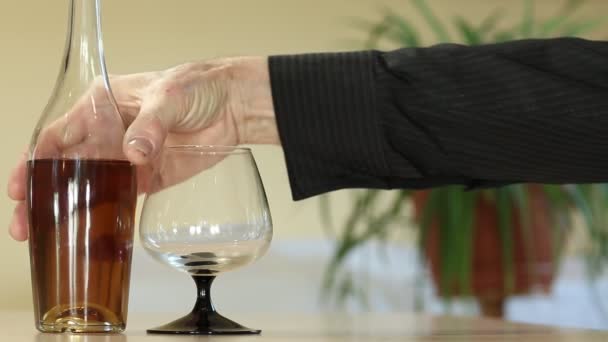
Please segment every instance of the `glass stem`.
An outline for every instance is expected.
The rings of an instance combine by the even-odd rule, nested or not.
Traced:
[[[198,313],[202,315],[210,314],[215,313],[215,309],[212,303],[210,290],[212,284],[215,279],[215,276],[192,276],[195,282],[197,287],[197,300],[195,305],[193,309],[193,313]]]

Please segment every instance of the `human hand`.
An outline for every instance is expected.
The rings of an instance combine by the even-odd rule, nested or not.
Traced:
[[[152,168],[151,164],[166,145],[211,145],[234,146],[242,144],[280,144],[274,116],[267,59],[262,57],[247,57],[186,64],[164,71],[111,77],[110,82],[119,110],[129,126],[122,140],[122,152],[138,168],[139,190],[144,191]],[[81,155],[94,144],[88,138],[92,129],[101,130],[99,122],[89,122],[85,104],[105,89],[102,85],[92,87],[86,101],[78,102],[71,111],[49,126],[40,136],[36,156],[61,152],[61,156]],[[24,154],[9,178],[8,189],[9,197],[18,202],[10,226],[10,233],[13,238],[20,241],[26,240],[28,235],[26,209],[26,161],[30,156]],[[167,175],[168,179],[187,176],[201,170],[194,167],[183,166],[177,174]]]

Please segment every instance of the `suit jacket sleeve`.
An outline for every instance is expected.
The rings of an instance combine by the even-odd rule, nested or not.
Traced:
[[[545,40],[528,40],[481,46],[441,45],[425,48],[409,48],[388,52],[375,51],[277,56],[270,57],[270,71],[276,115],[294,199],[300,199],[343,188],[424,188],[458,183],[473,188],[524,182],[551,183],[587,183],[608,181],[608,43],[571,38]]]

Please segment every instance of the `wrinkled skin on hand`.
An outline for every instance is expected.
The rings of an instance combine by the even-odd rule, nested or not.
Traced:
[[[258,125],[268,131],[268,120],[275,122],[266,59],[261,57],[252,57],[185,64],[162,72],[153,72],[109,77],[116,104],[111,103],[102,82],[96,82],[84,96],[78,100],[70,111],[40,131],[38,142],[30,153],[25,153],[12,172],[8,182],[8,196],[17,202],[10,227],[10,236],[19,241],[26,241],[28,232],[26,212],[26,163],[28,159],[61,158],[127,159],[137,166],[140,193],[148,189],[154,162],[161,153],[164,146],[179,145],[204,145],[235,146],[245,143],[279,143],[276,129],[261,133],[256,131],[256,117],[262,117],[263,124]],[[155,186],[167,186],[191,176],[209,166],[200,163],[163,168],[161,178],[163,183]],[[102,111],[112,111],[116,105],[125,122],[111,118]],[[124,124],[128,126],[125,133]]]

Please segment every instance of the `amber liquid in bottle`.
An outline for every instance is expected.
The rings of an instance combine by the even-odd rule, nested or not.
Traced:
[[[115,332],[124,330],[126,323],[137,189],[135,166],[125,161],[91,160],[41,159],[28,161],[28,195],[32,281],[37,315],[41,320],[36,323],[39,330],[57,332],[78,332],[79,327],[87,325],[87,332]]]

